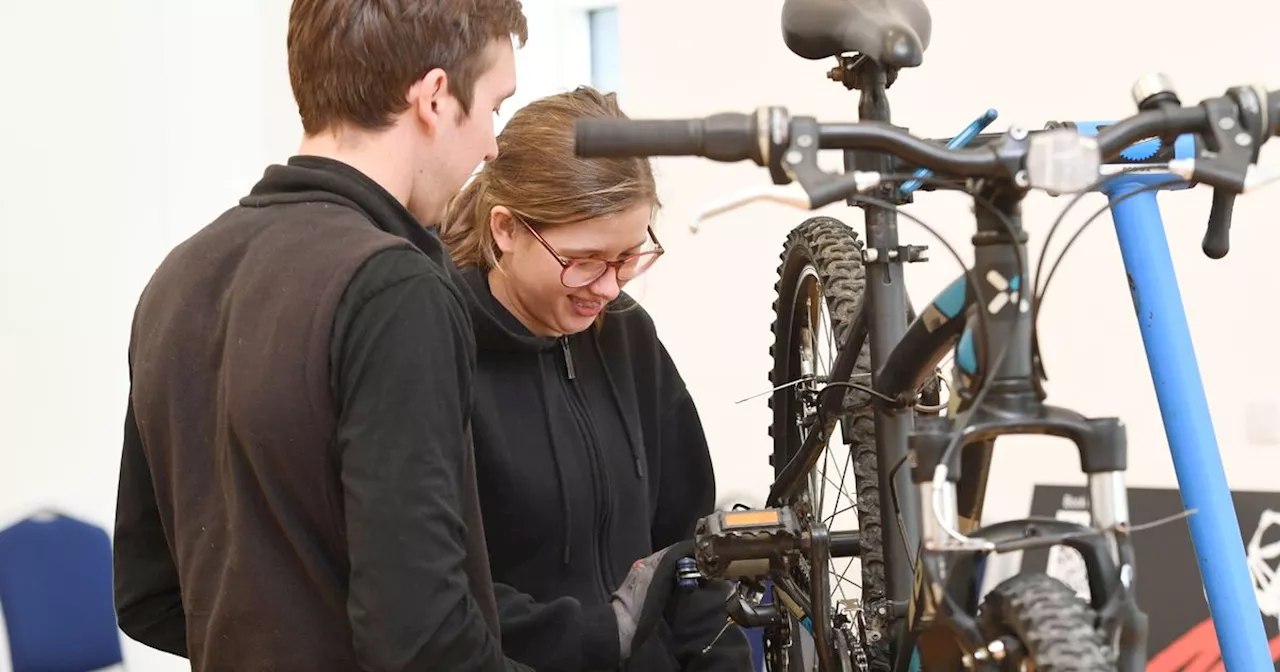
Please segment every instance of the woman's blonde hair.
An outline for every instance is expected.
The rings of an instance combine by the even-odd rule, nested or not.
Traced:
[[[660,207],[650,163],[644,158],[582,158],[574,155],[575,120],[587,117],[627,118],[618,105],[615,96],[584,86],[571,91],[541,98],[516,111],[497,138],[499,152],[450,203],[440,227],[441,237],[458,267],[496,268],[500,254],[490,228],[490,212],[496,206],[504,206],[538,230],[615,214],[645,203]]]

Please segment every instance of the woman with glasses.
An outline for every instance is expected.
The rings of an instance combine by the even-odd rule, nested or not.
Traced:
[[[583,159],[573,155],[574,121],[587,116],[623,117],[614,99],[586,87],[534,101],[514,114],[498,138],[499,153],[452,202],[440,231],[460,271],[459,286],[468,300],[476,337],[477,368],[472,427],[482,511],[506,655],[540,670],[626,669],[647,672],[750,669],[750,649],[740,628],[728,625],[725,603],[732,587],[712,581],[692,590],[677,589],[670,565],[637,599],[663,605],[649,632],[638,632],[631,615],[657,610],[636,605],[628,616],[616,595],[652,573],[632,570],[633,564],[693,536],[696,520],[714,510],[715,486],[707,444],[695,406],[647,313],[623,292],[624,286],[651,268],[664,252],[650,225],[659,203],[651,170],[645,159]]]

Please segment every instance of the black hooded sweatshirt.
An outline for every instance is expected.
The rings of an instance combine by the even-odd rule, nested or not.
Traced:
[[[714,510],[715,484],[708,448],[696,408],[648,313],[624,294],[610,307],[601,326],[564,338],[535,337],[491,295],[485,272],[465,268],[461,282],[476,333],[477,357],[473,434],[481,505],[501,623],[504,654],[544,672],[621,669],[643,672],[750,669],[749,644],[736,624],[726,629],[728,584],[716,582],[691,593],[678,592],[656,632],[621,662],[617,631],[608,596],[623,582],[633,562],[678,541],[692,539],[696,520]]]

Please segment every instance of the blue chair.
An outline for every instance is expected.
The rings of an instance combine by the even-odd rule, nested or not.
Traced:
[[[87,672],[121,664],[123,656],[113,603],[112,554],[109,536],[102,528],[57,513],[41,513],[30,517],[0,532],[0,602],[8,632],[8,644],[13,663],[13,672]]]
[[[745,630],[751,650],[752,669],[758,672],[764,672],[764,641],[762,628],[750,628]]]

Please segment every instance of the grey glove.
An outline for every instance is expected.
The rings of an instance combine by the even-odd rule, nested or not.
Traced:
[[[622,659],[625,659],[652,634],[654,628],[661,619],[671,596],[676,587],[677,564],[680,559],[693,554],[693,541],[683,541],[663,549],[634,563],[623,583],[613,594],[611,604],[617,619]]]

